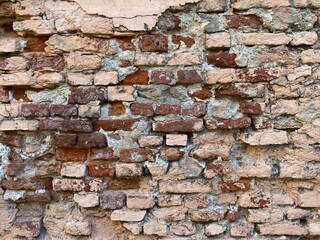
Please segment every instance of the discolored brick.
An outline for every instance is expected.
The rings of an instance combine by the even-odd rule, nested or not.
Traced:
[[[64,105],[56,104],[51,104],[49,108],[50,116],[77,116],[78,114],[78,109],[76,105],[68,104]]]
[[[120,161],[125,162],[137,162],[150,161],[154,161],[153,152],[152,150],[143,148],[123,148],[121,149],[120,150],[119,157]]]
[[[212,53],[207,56],[207,59],[209,64],[213,64],[218,67],[238,67],[238,63],[237,65],[236,60],[237,55],[233,53],[226,53],[220,52],[222,53]]]
[[[251,126],[251,118],[239,118],[235,119],[222,119],[210,120],[206,120],[205,123],[206,127],[210,130],[215,129],[236,129],[247,128]]]
[[[89,162],[87,165],[88,171],[88,175],[92,177],[113,177],[115,172],[115,169],[114,164],[110,163],[111,162],[99,161],[100,162],[95,161],[93,162]]]
[[[106,138],[104,134],[100,133],[93,133],[91,134],[78,134],[77,137],[77,145],[80,147],[89,147],[87,148],[96,147],[94,148],[101,147],[106,147],[107,145]]]
[[[202,82],[202,78],[196,70],[178,70],[177,73],[177,83],[180,84],[189,84],[200,83]]]
[[[52,189],[52,178],[31,178],[27,179],[22,179],[10,180],[4,179],[2,182],[2,187],[6,189],[15,190],[33,190],[48,189]]]
[[[173,84],[175,79],[174,75],[171,71],[167,71],[161,70],[163,71],[152,71],[151,74],[151,80],[153,84],[164,84],[169,85]]]
[[[57,147],[72,147],[76,146],[77,142],[77,136],[74,134],[56,134],[51,136],[51,144]]]
[[[82,162],[86,160],[88,155],[88,149],[84,148],[57,148],[56,151],[56,160],[65,162],[72,161],[82,161]]]
[[[119,130],[128,131],[132,131],[132,128],[136,120],[130,119],[125,119],[121,120],[98,120],[93,122],[94,128],[97,132],[98,130],[99,132],[100,128],[106,131],[115,131]]]
[[[82,88],[78,87],[80,88],[73,88],[72,87],[71,92],[68,98],[68,103],[71,104],[87,104],[92,101],[98,101],[103,102],[105,99],[104,91],[96,88]]]
[[[155,35],[147,35],[140,37],[139,42],[139,47],[142,52],[160,52],[160,53],[169,51],[168,50],[168,39],[166,36],[157,34]]]
[[[32,58],[29,63],[30,64],[30,68],[35,71],[61,71],[63,70],[65,66],[65,62],[63,57],[61,56],[50,56],[40,55]]]
[[[142,85],[147,85],[149,81],[148,71],[142,70],[141,71],[140,69],[135,72],[125,77],[125,78],[121,83],[121,84],[126,85],[135,85],[133,84]]]
[[[88,121],[78,120],[40,120],[39,125],[39,130],[44,131],[52,131],[56,130],[64,132],[91,132],[92,130],[92,123]]]
[[[138,115],[150,117],[153,116],[154,112],[152,105],[152,104],[135,103],[134,103],[130,105],[130,108],[133,115]]]

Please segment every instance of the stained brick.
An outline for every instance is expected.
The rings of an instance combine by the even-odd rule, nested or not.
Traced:
[[[106,147],[107,145],[106,138],[104,134],[100,133],[94,133],[90,134],[78,134],[77,138],[77,142],[78,146],[83,147],[90,147],[88,148],[95,147]]]
[[[121,148],[120,151],[119,155],[120,161],[125,162],[137,162],[150,161],[154,161],[153,152],[152,150],[143,148]]]
[[[237,55],[233,53],[225,53],[221,52],[223,53],[212,53],[207,56],[208,62],[209,64],[213,64],[218,67],[238,67],[238,63],[237,65],[236,60]]]
[[[93,162],[89,162],[87,166],[88,168],[88,175],[92,177],[113,177],[115,172],[115,167],[113,163],[102,161],[95,161]]]
[[[185,42],[183,43],[189,48],[193,47],[192,46],[195,42],[195,40],[194,39],[190,37],[186,37],[174,35],[173,37],[172,35],[172,41],[174,44],[178,44],[180,47],[181,42]]]
[[[243,128],[247,128],[250,127],[251,123],[251,118],[238,118],[234,119],[222,119],[210,120],[206,120],[205,123],[206,127],[210,130],[215,129],[235,129],[239,128],[239,129]]]
[[[164,84],[169,85],[173,84],[175,79],[174,74],[170,71],[166,71],[162,70],[160,71],[152,71],[151,74],[151,79],[152,83],[157,84]]]
[[[49,108],[50,115],[53,116],[76,116],[78,115],[78,111],[77,106],[69,104],[65,105],[55,104],[51,104]]]
[[[21,115],[27,117],[33,116],[34,117],[42,117],[49,116],[49,106],[46,104],[22,104],[21,109]]]
[[[210,99],[212,96],[211,88],[208,86],[204,86],[199,90],[197,90],[193,92],[189,92],[189,96],[193,98],[197,98],[203,100]]]
[[[124,190],[139,189],[140,187],[141,178],[130,178],[118,179],[114,178],[116,179],[111,179],[107,184],[107,189],[110,190]]]
[[[137,70],[136,72],[125,77],[125,78],[121,83],[121,84],[126,85],[132,85],[136,84],[141,85],[147,85],[149,81],[148,71],[142,70]]]
[[[33,190],[48,189],[52,189],[52,178],[32,178],[28,179],[22,179],[10,180],[4,179],[2,182],[2,187],[6,189],[15,190]]]
[[[184,157],[185,153],[186,152],[180,151],[180,149],[176,147],[167,147],[165,148],[161,148],[160,151],[160,156],[163,160],[170,161],[178,161],[182,159]]]
[[[21,147],[23,143],[23,137],[22,135],[14,134],[2,134],[4,133],[0,134],[0,142],[5,145],[15,147]]]
[[[77,142],[77,136],[74,134],[56,134],[51,136],[51,141],[52,145],[53,145],[57,147],[71,147],[76,146]]]
[[[136,120],[129,119],[125,119],[123,120],[100,120],[94,121],[93,126],[94,124],[94,129],[97,131],[101,130],[99,129],[101,128],[106,131],[115,131],[120,130],[127,131],[131,131],[133,126],[136,121]]]
[[[189,84],[200,83],[202,82],[202,78],[196,70],[178,70],[177,73],[177,83],[180,84]]]
[[[230,97],[249,98],[260,97],[264,97],[265,93],[265,89],[263,85],[246,85],[248,84],[231,85],[230,86],[229,84],[218,87],[215,92],[215,96],[219,98],[220,97]]]
[[[249,190],[250,188],[250,179],[244,178],[242,178],[237,181],[223,181],[219,184],[221,184],[221,190],[224,191],[242,191],[244,192]]]
[[[153,123],[153,130],[157,132],[194,132],[201,131],[203,128],[203,121],[201,120],[176,120],[172,121],[158,122]]]
[[[46,131],[52,131],[56,130],[64,132],[91,132],[92,130],[92,123],[88,121],[76,120],[41,120],[39,123],[39,130]]]
[[[160,115],[171,115],[169,114],[179,115],[181,110],[181,106],[180,105],[168,104],[157,104],[155,110],[155,114]]]
[[[1,87],[0,88],[0,102],[8,102],[9,100],[9,93],[5,88]]]
[[[0,17],[5,18],[14,18],[15,16],[15,12],[14,8],[13,3],[9,2],[1,2],[0,5]]]
[[[117,193],[111,192],[110,193],[106,193],[102,195],[100,195],[100,204],[103,209],[110,209],[115,210],[113,209],[118,209],[122,208],[125,204],[126,200],[126,194],[121,192],[115,192]]]
[[[9,163],[6,167],[6,174],[9,176],[16,176],[22,173],[25,169],[26,165],[25,163],[17,162],[11,162],[13,163]]]
[[[167,52],[168,50],[168,39],[166,36],[157,34],[159,35],[147,35],[140,37],[139,42],[139,46],[141,51],[144,52]]]
[[[114,156],[114,153],[112,148],[92,148],[90,152],[90,160],[116,160],[117,158],[118,157]]]
[[[100,90],[96,88],[72,88],[68,99],[68,103],[73,104],[87,104],[92,101],[99,101],[103,102],[105,99],[105,95],[104,91]]]
[[[40,55],[32,58],[29,63],[30,64],[30,68],[35,71],[61,71],[63,70],[65,66],[65,62],[63,57],[61,56],[48,56]]]
[[[150,117],[153,116],[154,112],[152,105],[152,104],[135,103],[134,103],[130,105],[130,108],[133,115],[138,115]]]
[[[243,113],[253,115],[258,115],[262,114],[262,112],[261,105],[258,103],[245,101],[240,103],[240,111]]]
[[[164,17],[160,18],[156,25],[158,29],[163,30],[169,31],[170,30],[179,30],[180,28],[181,21],[179,17],[175,16],[171,16],[169,17]]]
[[[259,29],[262,25],[263,24],[261,20],[258,16],[251,14],[247,14],[249,15],[227,15],[226,18],[228,27],[234,29],[241,29],[246,27],[254,29]]]
[[[115,103],[110,103],[108,114],[110,116],[120,116],[125,114],[126,110],[126,109],[123,103],[121,102],[113,102]]]
[[[70,161],[84,161],[87,159],[88,153],[88,149],[84,148],[57,148],[56,151],[56,160],[61,161],[67,162]]]
[[[197,117],[197,118],[202,117],[206,114],[207,110],[207,106],[206,103],[202,102],[196,102],[190,107],[186,108],[182,110],[182,115],[186,116],[190,116]]]

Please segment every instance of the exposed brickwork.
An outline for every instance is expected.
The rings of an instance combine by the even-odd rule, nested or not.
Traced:
[[[166,1],[134,0],[100,1],[78,0],[67,1],[37,0],[0,1],[0,239],[169,239],[243,239],[262,240],[273,239],[314,240],[320,238],[320,191],[319,184],[320,164],[319,136],[320,92],[320,52],[319,48],[320,0],[184,0]]]

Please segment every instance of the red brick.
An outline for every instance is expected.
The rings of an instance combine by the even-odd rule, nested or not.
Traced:
[[[110,190],[127,190],[138,189],[140,188],[140,184],[141,180],[140,178],[124,178],[122,179],[110,179],[107,184],[107,189]]]
[[[240,69],[236,70],[236,74],[240,80],[245,80],[243,81],[253,83],[260,82],[268,82],[276,79],[279,78],[278,73],[277,71],[273,71],[273,73],[271,73],[269,69],[258,68],[256,69]]]
[[[169,85],[174,84],[174,78],[175,80],[174,74],[170,71],[160,71],[156,70],[151,72],[151,79],[153,84],[164,84]]]
[[[28,97],[26,93],[29,89],[23,88],[17,88],[12,90],[12,95],[15,100],[19,101],[23,100],[21,101],[27,102],[31,102],[31,101]],[[37,91],[35,92],[41,91],[39,90],[33,89],[33,91]]]
[[[201,117],[205,116],[205,115],[207,111],[207,107],[206,103],[202,102],[195,102],[191,107],[183,109],[182,114],[182,115],[186,116]]]
[[[0,87],[0,102],[9,102],[9,91],[2,87]]]
[[[133,84],[142,85],[147,85],[149,81],[148,71],[138,69],[136,72],[129,75],[125,77],[125,79],[120,83],[123,85],[135,85]]]
[[[168,50],[168,39],[166,36],[157,34],[158,35],[149,35],[141,36],[139,40],[139,46],[141,51],[144,52],[160,52],[160,53],[169,51]]]
[[[113,177],[115,172],[114,164],[109,162],[105,162],[99,161],[101,162],[89,162],[87,166],[88,168],[88,175],[91,177]]]
[[[122,208],[124,205],[125,207],[126,198],[126,194],[121,192],[115,192],[117,193],[111,192],[113,193],[107,193],[100,195],[100,204],[101,208],[106,209],[113,209],[111,210]]]
[[[76,116],[78,115],[78,111],[77,106],[69,104],[65,105],[55,104],[51,104],[49,108],[50,116]]]
[[[28,179],[22,179],[10,180],[4,179],[2,182],[2,187],[6,189],[15,190],[33,190],[48,189],[52,189],[52,178],[32,178]]]
[[[217,98],[222,97],[235,97],[244,98],[263,97],[265,96],[264,88],[259,88],[259,86],[251,85],[243,85],[239,86],[228,84],[227,84],[217,88],[215,91],[215,95]]]
[[[124,51],[128,50],[132,51],[135,50],[135,47],[133,43],[132,44],[133,37],[118,37],[114,39],[118,42],[120,48]]]
[[[236,129],[247,128],[251,126],[251,118],[244,117],[246,118],[227,119],[226,119],[206,120],[205,123],[206,127],[210,130],[215,129]]]
[[[180,105],[166,104],[158,104],[156,105],[155,114],[160,115],[168,115],[170,114],[179,115],[181,111],[181,107]]]
[[[90,147],[88,148],[95,147],[106,147],[107,145],[106,138],[104,134],[100,133],[94,133],[90,134],[78,134],[77,138],[77,142],[78,146],[83,147]]]
[[[40,191],[31,192],[29,191],[24,194],[23,198],[25,201],[34,203],[35,202],[47,203],[51,201],[51,196],[49,191],[44,191],[38,192]]]
[[[137,162],[150,161],[154,161],[154,157],[153,156],[154,154],[152,150],[143,148],[124,148],[120,149],[120,156],[119,154],[120,161],[125,162]]]
[[[101,128],[106,131],[115,131],[120,130],[127,131],[131,131],[133,126],[136,121],[137,120],[130,119],[126,119],[122,120],[98,120],[93,123],[95,131],[99,131],[100,129]]]
[[[51,143],[53,146],[60,147],[71,147],[76,146],[77,142],[77,136],[74,134],[56,134],[51,136]]]
[[[27,117],[32,116],[36,117],[40,117],[49,116],[49,109],[48,104],[22,104],[21,109],[21,115]]]
[[[40,120],[39,125],[39,130],[46,131],[53,131],[55,130],[65,132],[91,132],[92,130],[92,123],[88,121],[78,120]]]
[[[195,43],[194,39],[190,37],[186,37],[174,35],[173,37],[172,35],[172,41],[174,44],[178,44],[180,46],[182,41],[183,42],[184,42],[185,45],[189,48],[191,48],[194,43]]]
[[[73,88],[72,87],[71,92],[68,98],[68,103],[71,104],[87,104],[92,101],[99,101],[103,102],[105,99],[105,94],[103,90],[100,90],[96,88],[82,88],[78,87],[80,88]]]
[[[182,159],[184,157],[185,153],[186,152],[180,151],[180,149],[176,147],[165,147],[160,149],[160,156],[163,160],[170,161],[178,161]]]
[[[138,115],[150,117],[154,115],[154,111],[152,105],[152,104],[135,103],[134,103],[130,105],[130,108],[133,115]]]
[[[27,165],[21,162],[11,162],[13,163],[9,163],[6,167],[6,174],[9,176],[16,176],[22,173],[24,170],[26,166]]]
[[[157,25],[156,25],[158,29],[163,30],[169,31],[170,30],[179,30],[180,28],[181,21],[179,17],[175,16],[171,16],[167,17],[162,17],[158,20]]]
[[[258,115],[262,114],[262,112],[261,105],[259,103],[244,101],[242,102],[240,102],[240,111],[243,113],[253,115]]]
[[[235,210],[228,210],[224,217],[224,219],[229,221],[232,222],[238,220],[240,217],[240,212]]]
[[[23,143],[23,137],[22,135],[14,134],[0,134],[0,143],[1,143],[8,146],[17,147],[21,147]]]
[[[88,155],[88,149],[86,148],[57,148],[56,151],[56,160],[61,161],[67,162],[70,161],[82,161],[82,162],[86,160]]]
[[[200,83],[202,82],[202,78],[201,77],[196,70],[178,70],[177,73],[177,83],[180,84],[189,84]]]
[[[234,182],[235,181],[221,181],[220,184],[221,190],[225,192],[230,191],[242,191],[244,192],[249,190],[250,188],[250,179],[244,178],[240,178],[239,180]]]
[[[121,102],[113,102],[115,103],[110,103],[108,114],[110,116],[120,116],[125,114],[126,110],[126,109],[123,103]]]
[[[31,69],[35,71],[61,71],[63,70],[65,66],[65,62],[63,57],[61,56],[48,56],[40,55],[32,58],[29,63]]]
[[[201,120],[172,120],[174,121],[157,122],[153,123],[153,131],[160,132],[194,132],[201,131],[203,128],[203,121]]]
[[[234,29],[242,29],[246,27],[248,27],[254,29],[259,29],[262,25],[263,24],[261,20],[258,16],[251,14],[247,15],[228,15],[226,16],[227,24],[228,27]]]
[[[209,64],[213,64],[218,67],[238,67],[238,66],[235,60],[237,56],[233,53],[225,53],[221,52],[223,53],[212,53],[207,56],[207,59]]]
[[[25,52],[27,53],[32,52],[45,52],[45,48],[48,46],[44,43],[49,39],[46,37],[41,37],[37,36],[39,37],[33,37],[27,38],[26,48],[25,46],[24,51]]]
[[[90,152],[90,160],[116,160],[117,158],[118,157],[114,156],[114,153],[112,148],[92,148]]]
[[[208,86],[203,86],[201,89],[191,93],[189,93],[189,96],[193,98],[197,98],[203,100],[210,99],[212,96],[211,88]]]

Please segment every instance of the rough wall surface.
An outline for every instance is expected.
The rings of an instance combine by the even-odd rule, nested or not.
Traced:
[[[203,0],[149,1],[76,0],[72,1],[34,0],[1,1],[0,7],[0,239],[96,239],[101,240],[140,239],[320,239],[320,188],[319,183],[320,161],[320,43],[318,39],[320,24],[320,0]]]

